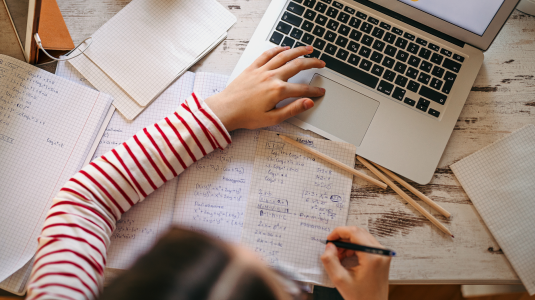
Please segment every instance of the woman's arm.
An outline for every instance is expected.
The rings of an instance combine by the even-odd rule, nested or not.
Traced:
[[[28,299],[89,299],[96,298],[102,286],[107,252],[111,236],[121,215],[156,189],[185,170],[191,164],[217,148],[222,149],[231,142],[227,129],[254,128],[275,124],[312,106],[313,102],[309,99],[300,100],[285,108],[273,109],[278,102],[290,96],[319,96],[323,94],[323,90],[285,83],[288,78],[305,69],[323,67],[324,63],[316,59],[295,58],[312,52],[311,46],[292,49],[277,47],[265,53],[223,92],[204,101],[193,94],[176,111],[157,123],[142,130],[123,144],[90,163],[69,180],[54,199],[42,230],[28,289]]]

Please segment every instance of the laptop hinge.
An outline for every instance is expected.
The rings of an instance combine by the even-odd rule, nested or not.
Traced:
[[[466,43],[449,35],[445,34],[426,25],[420,23],[411,19],[391,10],[384,7],[380,5],[367,0],[352,0],[369,7],[382,13],[399,20],[407,24],[417,28],[444,40],[463,48]]]

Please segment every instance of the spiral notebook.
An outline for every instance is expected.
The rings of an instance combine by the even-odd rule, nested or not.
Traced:
[[[504,138],[494,143],[450,166],[474,205],[528,291],[530,295],[535,294],[535,237],[534,233],[535,221],[535,125],[527,125]]]

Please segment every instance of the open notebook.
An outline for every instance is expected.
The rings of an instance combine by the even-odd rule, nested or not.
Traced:
[[[258,154],[257,145],[264,135],[260,130],[237,130],[231,133],[232,143],[223,151],[217,150],[192,165],[175,179],[171,180],[122,216],[112,237],[112,242],[108,251],[108,268],[127,269],[143,253],[151,247],[158,237],[174,224],[185,226],[192,229],[208,233],[233,243],[240,243],[246,212],[246,200],[256,192],[251,189],[255,173],[260,174],[265,171],[259,167],[265,157]],[[304,201],[299,209],[308,216],[296,230],[287,230],[293,233],[302,232],[303,236],[295,240],[301,243],[313,246],[305,256],[311,260],[304,266],[301,260],[292,266],[308,268],[300,275],[300,280],[329,285],[325,280],[318,254],[323,251],[324,246],[316,241],[310,240],[311,235],[318,238],[326,236],[334,227],[345,225],[351,184],[351,177],[346,174],[341,175],[337,168],[317,162],[311,164],[311,160],[301,161],[297,159],[295,164],[305,164],[310,174],[306,177],[297,176],[289,181],[286,186],[295,186],[303,191],[308,184],[308,179],[318,176],[324,180],[305,189],[312,194],[304,196]],[[207,73],[195,73],[187,72],[155,101],[134,121],[127,120],[119,113],[114,114],[96,151],[95,157],[103,154],[120,144],[146,126],[155,123],[176,109],[183,100],[193,91],[200,97],[204,99],[224,89],[229,76]],[[303,130],[287,122],[266,129],[283,133],[296,135],[316,141],[319,150],[340,159],[349,165],[354,165],[354,157],[355,149],[345,144],[313,139],[321,137],[312,132]],[[83,76],[67,64],[59,65],[57,73],[79,82],[83,82]],[[336,191],[336,202],[329,200],[329,204],[325,203],[322,192]],[[321,168],[323,174],[317,173],[316,168]],[[287,265],[284,258],[279,261]],[[288,226],[295,226],[293,221]]]
[[[24,283],[28,273],[30,260],[37,249],[37,238],[53,198],[66,181],[81,168],[88,155],[112,101],[110,96],[77,84],[10,57],[0,54],[0,210],[2,214],[0,218],[0,288],[19,294],[24,291]]]

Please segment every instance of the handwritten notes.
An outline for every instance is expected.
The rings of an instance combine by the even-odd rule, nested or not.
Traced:
[[[248,245],[270,265],[275,266],[282,265],[286,269],[297,275],[297,280],[332,286],[319,259],[325,247],[318,241],[324,239],[336,226],[345,226],[348,210],[352,175],[297,148],[285,143],[278,137],[276,132],[262,131],[258,138],[252,179],[245,213],[244,226],[241,240],[243,244]],[[299,142],[324,153],[350,166],[354,165],[355,147],[349,144],[296,136],[290,136]]]

